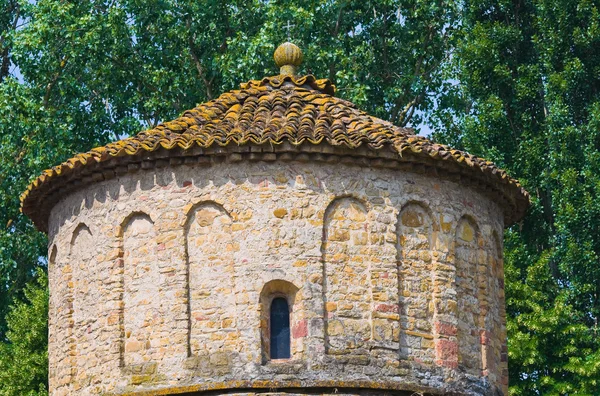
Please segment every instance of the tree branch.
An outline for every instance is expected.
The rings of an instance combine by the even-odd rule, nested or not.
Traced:
[[[398,116],[398,125],[404,127],[412,117],[413,113],[416,106],[419,95],[412,100],[412,101],[407,104],[403,110]]]
[[[61,60],[61,61],[59,65],[59,69],[57,70],[49,83],[47,84],[43,100],[43,106],[46,107],[48,106],[49,100],[52,90],[58,81],[60,76],[66,65],[67,59],[66,57]]]
[[[0,83],[7,77],[9,73],[9,69],[11,61],[9,45],[5,41],[7,40],[6,36],[0,36],[0,42],[2,50],[0,56],[1,60],[0,67]],[[20,8],[18,2],[13,2],[8,12],[9,13],[15,12],[14,18],[12,22],[11,31],[15,31],[16,30],[20,15]]]
[[[339,9],[335,25],[332,34],[332,38],[336,39],[339,33],[339,29],[340,29],[344,6],[342,4]],[[329,72],[329,80],[333,82],[335,84],[336,69],[336,65],[332,62],[328,64]]]
[[[206,88],[206,93],[208,100],[212,99],[213,95],[211,85],[212,80],[207,79],[205,71],[198,55],[195,45],[195,34],[190,34],[188,37],[188,44],[191,56],[200,77],[204,83]],[[191,23],[188,17],[186,24],[189,32]]]

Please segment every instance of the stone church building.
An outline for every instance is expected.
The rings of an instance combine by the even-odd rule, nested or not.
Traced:
[[[506,395],[508,385],[502,246],[503,228],[521,219],[530,202],[520,184],[492,163],[437,143],[360,111],[353,104],[334,96],[335,88],[330,81],[295,74],[303,56],[298,47],[286,42],[274,53],[281,74],[249,82],[170,121],[126,139],[77,155],[40,175],[22,196],[22,210],[49,239],[50,316],[49,323],[50,395],[61,395]]]

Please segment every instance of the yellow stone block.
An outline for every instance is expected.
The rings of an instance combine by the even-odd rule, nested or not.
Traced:
[[[450,217],[446,215],[442,214],[440,214],[440,222],[441,228],[444,233],[448,233],[451,231],[452,227],[452,222]]]
[[[341,321],[339,320],[331,320],[327,322],[327,332],[329,336],[336,336],[343,335],[344,333],[344,327]]]
[[[278,218],[282,218],[286,216],[288,212],[285,208],[278,208],[273,211],[274,216]]]
[[[238,223],[235,223],[231,225],[231,230],[235,232],[235,231],[239,231],[244,229],[246,227],[242,224]]]
[[[402,212],[401,219],[403,225],[407,227],[420,227],[424,224],[423,218],[421,214],[415,210],[409,209]]]
[[[463,222],[462,227],[459,234],[460,239],[461,239],[466,242],[472,242],[474,239],[475,230],[473,228],[468,222]]]
[[[354,233],[353,236],[353,243],[356,245],[367,245],[368,241],[368,236],[367,232],[360,232],[358,233]]]
[[[276,182],[281,183],[286,183],[288,182],[288,178],[282,173],[278,173],[275,177]]]
[[[354,223],[367,221],[366,220],[366,214],[361,207],[360,207],[354,203],[352,203],[349,209],[347,214],[347,218]]]
[[[328,236],[328,240],[330,241],[334,241],[341,242],[348,241],[350,238],[349,230],[336,228],[331,230]]]
[[[435,347],[435,343],[434,340],[423,339],[421,343],[422,348],[431,349]]]

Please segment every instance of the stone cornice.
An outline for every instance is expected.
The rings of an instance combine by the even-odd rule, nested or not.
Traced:
[[[433,177],[458,183],[462,186],[475,189],[496,202],[504,210],[504,223],[510,225],[522,217],[529,204],[528,196],[521,187],[507,180],[503,183],[492,173],[473,171],[459,162],[439,161],[409,152],[399,156],[392,147],[375,150],[363,145],[357,148],[337,147],[323,143],[318,145],[304,144],[297,146],[287,143],[277,145],[242,145],[214,146],[203,148],[196,146],[186,150],[181,148],[167,149],[163,148],[130,156],[117,156],[101,162],[92,161],[74,171],[55,178],[52,183],[40,183],[24,198],[22,210],[33,219],[38,229],[47,233],[47,223],[50,210],[63,196],[92,184],[111,179],[121,175],[159,168],[182,166],[213,166],[224,163],[238,163],[246,161],[285,162],[292,161],[363,167],[385,168],[402,172],[410,172],[429,175]]]

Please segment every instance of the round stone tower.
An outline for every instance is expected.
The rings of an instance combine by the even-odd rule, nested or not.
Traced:
[[[503,228],[524,216],[529,197],[519,184],[492,163],[429,140],[360,111],[351,103],[335,97],[332,82],[295,74],[303,55],[295,45],[286,42],[274,53],[281,74],[252,81],[155,128],[73,157],[39,176],[22,196],[22,209],[49,238],[50,320],[49,350],[51,395],[223,395],[290,394],[401,395],[424,394],[506,395],[508,384],[502,249]]]

